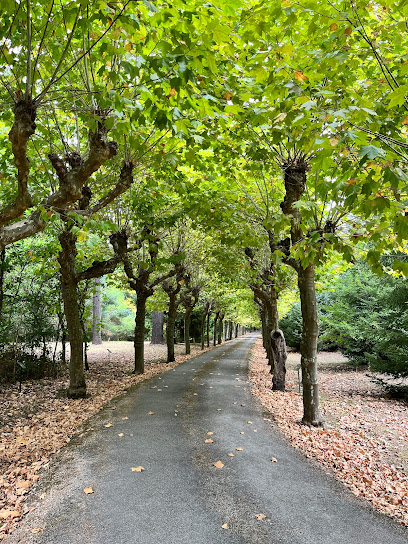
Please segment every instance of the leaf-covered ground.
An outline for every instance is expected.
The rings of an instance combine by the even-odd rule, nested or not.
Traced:
[[[88,418],[99,411],[106,402],[119,395],[131,386],[168,370],[200,352],[198,346],[192,346],[192,354],[188,356],[182,355],[184,346],[176,345],[176,363],[164,364],[166,357],[166,346],[151,346],[145,343],[146,371],[143,376],[131,375],[133,362],[133,342],[109,342],[99,346],[91,346],[89,357],[90,370],[87,374],[87,384],[90,397],[86,399],[74,400],[58,397],[56,392],[68,386],[66,374],[59,379],[46,379],[23,382],[21,394],[17,385],[2,386],[0,392],[0,540],[10,533],[26,511],[25,497],[31,487],[40,477],[40,469],[48,463],[51,456],[69,442],[70,438],[80,431]]]
[[[270,375],[261,340],[257,340],[250,363],[250,376],[253,394],[258,397],[293,445],[307,456],[316,460],[328,469],[356,495],[364,498],[380,511],[396,518],[403,526],[408,526],[408,403],[385,398],[378,387],[372,383],[365,372],[352,369],[339,354],[319,353],[319,379],[322,411],[327,424],[327,429],[310,428],[299,424],[302,417],[302,399],[298,392],[297,373],[294,367],[300,363],[300,354],[290,353],[288,359],[287,392],[272,392]]]

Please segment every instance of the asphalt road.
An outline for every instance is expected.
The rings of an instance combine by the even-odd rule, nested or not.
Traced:
[[[138,385],[91,420],[87,430],[56,456],[47,472],[31,495],[30,504],[31,510],[21,528],[5,540],[6,544],[24,543],[59,544],[309,544],[408,544],[408,532],[387,517],[377,513],[350,493],[339,483],[309,462],[281,437],[250,393],[247,377],[248,355],[256,337],[247,335],[188,361],[162,376]],[[94,494],[84,494],[83,489],[93,487]],[[212,463],[221,461],[224,466],[217,469]],[[143,472],[131,471],[140,465],[145,468]],[[256,514],[263,514],[266,519],[257,519]]]

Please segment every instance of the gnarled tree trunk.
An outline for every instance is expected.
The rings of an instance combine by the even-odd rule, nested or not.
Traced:
[[[59,235],[59,240],[62,248],[59,254],[58,259],[60,265],[61,281],[61,290],[64,307],[64,310],[70,345],[70,356],[69,369],[70,383],[67,395],[71,398],[82,398],[86,396],[86,386],[84,372],[83,349],[83,337],[77,291],[77,284],[75,266],[75,260],[77,252],[75,244],[75,237],[70,230],[65,230]]]

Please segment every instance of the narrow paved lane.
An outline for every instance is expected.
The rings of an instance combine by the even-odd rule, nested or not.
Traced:
[[[190,360],[164,375],[137,386],[90,421],[89,429],[81,436],[72,441],[54,461],[32,500],[37,507],[28,516],[22,528],[6,540],[7,544],[19,543],[64,544],[279,544],[361,544],[408,544],[407,532],[389,519],[375,512],[304,458],[281,438],[250,394],[247,373],[248,355],[256,337],[246,336]],[[91,486],[95,493],[87,495],[82,490]],[[217,469],[212,463],[221,461],[224,466]],[[140,466],[146,470],[140,472],[130,470]],[[264,514],[267,518],[258,520],[256,514]],[[45,493],[43,500],[35,498]],[[33,534],[32,529],[44,529]],[[279,462],[270,462],[274,456]]]

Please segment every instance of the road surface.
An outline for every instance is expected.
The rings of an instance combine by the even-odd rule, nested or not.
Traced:
[[[90,420],[86,432],[74,439],[56,457],[30,497],[31,510],[20,529],[5,540],[6,544],[257,544],[408,544],[407,531],[392,520],[376,512],[290,446],[274,427],[250,392],[247,376],[248,357],[255,340],[255,335],[248,335],[191,359],[161,376],[138,385]],[[83,490],[92,487],[93,493],[85,494]],[[223,468],[213,466],[220,461]],[[131,470],[143,466],[144,471]]]

